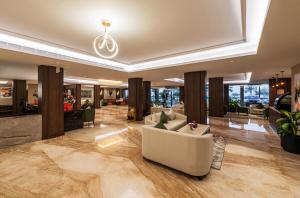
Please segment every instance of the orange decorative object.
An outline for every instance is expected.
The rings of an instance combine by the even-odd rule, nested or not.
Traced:
[[[73,109],[73,104],[72,104],[65,102],[64,103],[64,110],[65,112],[70,111],[74,110]]]

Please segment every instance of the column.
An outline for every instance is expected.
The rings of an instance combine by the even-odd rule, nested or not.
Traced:
[[[223,117],[224,115],[224,96],[223,81],[223,77],[217,77],[215,78],[209,78],[209,116],[219,117]]]
[[[63,68],[56,69],[56,67],[50,66],[45,66],[41,65],[43,66],[38,66],[38,99],[39,111],[42,115],[42,139],[46,139],[53,138],[59,136],[64,135],[64,118],[63,95]]]
[[[101,88],[100,90],[100,85],[94,85],[94,103],[95,109],[99,109],[100,107],[100,92]]]
[[[24,80],[14,80],[13,83],[13,115],[22,115],[25,113],[26,99],[26,81]]]
[[[129,110],[131,110],[133,108],[135,111],[135,119],[136,121],[140,121],[143,120],[143,91],[142,78],[129,78],[128,81],[128,87],[129,95],[128,102]]]
[[[144,93],[143,97],[144,101],[143,99],[143,115],[146,116],[150,114],[151,112],[151,82],[149,81],[143,81],[143,95]]]
[[[75,110],[79,110],[81,107],[81,84],[76,84],[75,86],[75,90],[73,91],[75,91],[74,95],[76,96],[74,96],[76,101],[74,106],[75,108]]]
[[[201,124],[207,124],[206,102],[205,86],[206,72],[207,71],[198,71],[194,72],[189,72],[184,74],[184,84],[185,86],[184,90],[185,108],[185,112],[187,116],[187,122],[191,122],[194,121]]]

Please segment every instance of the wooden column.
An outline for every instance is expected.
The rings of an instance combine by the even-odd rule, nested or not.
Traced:
[[[128,102],[129,108],[135,108],[136,116],[136,121],[140,121],[143,120],[143,93],[142,78],[130,78],[129,80],[128,78],[128,83],[129,97]]]
[[[100,107],[100,99],[101,101],[100,94],[100,85],[94,85],[94,105],[96,109],[99,109]]]
[[[143,95],[144,93],[143,97],[144,101],[143,99],[143,115],[146,116],[151,114],[151,82],[149,81],[143,81]]]
[[[224,114],[226,114],[228,112],[229,102],[229,85],[228,84],[224,84],[224,106],[225,106],[224,110]]]
[[[63,94],[63,69],[61,68],[57,71],[56,67],[50,66],[38,66],[38,98],[39,112],[42,113],[42,139],[46,139],[53,138],[59,136],[64,135],[64,114],[63,99],[64,101]]]
[[[206,71],[198,71],[196,72],[189,72],[184,74],[184,82],[185,86],[184,90],[185,108],[185,112],[187,116],[187,122],[190,122],[195,121],[198,123],[203,124],[207,124],[206,100],[205,93],[205,85]]]
[[[180,87],[180,102],[184,102],[184,86],[180,86],[179,89]]]
[[[223,117],[224,115],[224,94],[223,81],[223,77],[217,77],[215,78],[209,78],[209,116],[219,117]]]
[[[75,86],[75,90],[73,91],[75,91],[74,95],[76,96],[74,96],[76,101],[74,106],[75,108],[75,110],[79,110],[81,107],[81,84],[76,84]]]
[[[25,113],[26,99],[26,81],[24,80],[14,80],[13,83],[13,115],[22,115]]]

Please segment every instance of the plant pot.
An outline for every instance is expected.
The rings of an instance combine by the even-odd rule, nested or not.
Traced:
[[[297,136],[293,136],[285,135],[286,136],[281,136],[281,145],[285,151],[297,154],[300,154],[300,136],[296,135]]]

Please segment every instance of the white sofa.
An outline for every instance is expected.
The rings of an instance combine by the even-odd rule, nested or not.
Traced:
[[[212,134],[198,135],[194,135],[185,133],[166,130],[154,128],[153,126],[147,125],[142,126],[142,155],[148,159],[162,164],[175,169],[194,176],[203,176],[209,173],[211,165],[213,158],[213,138]]]
[[[175,116],[175,119],[173,120],[169,120],[168,123],[164,124],[167,129],[175,131],[180,128],[187,124],[187,117],[185,115],[178,113],[174,112]],[[145,125],[155,125],[159,122],[160,118],[161,112],[157,113],[154,113],[145,117]]]

